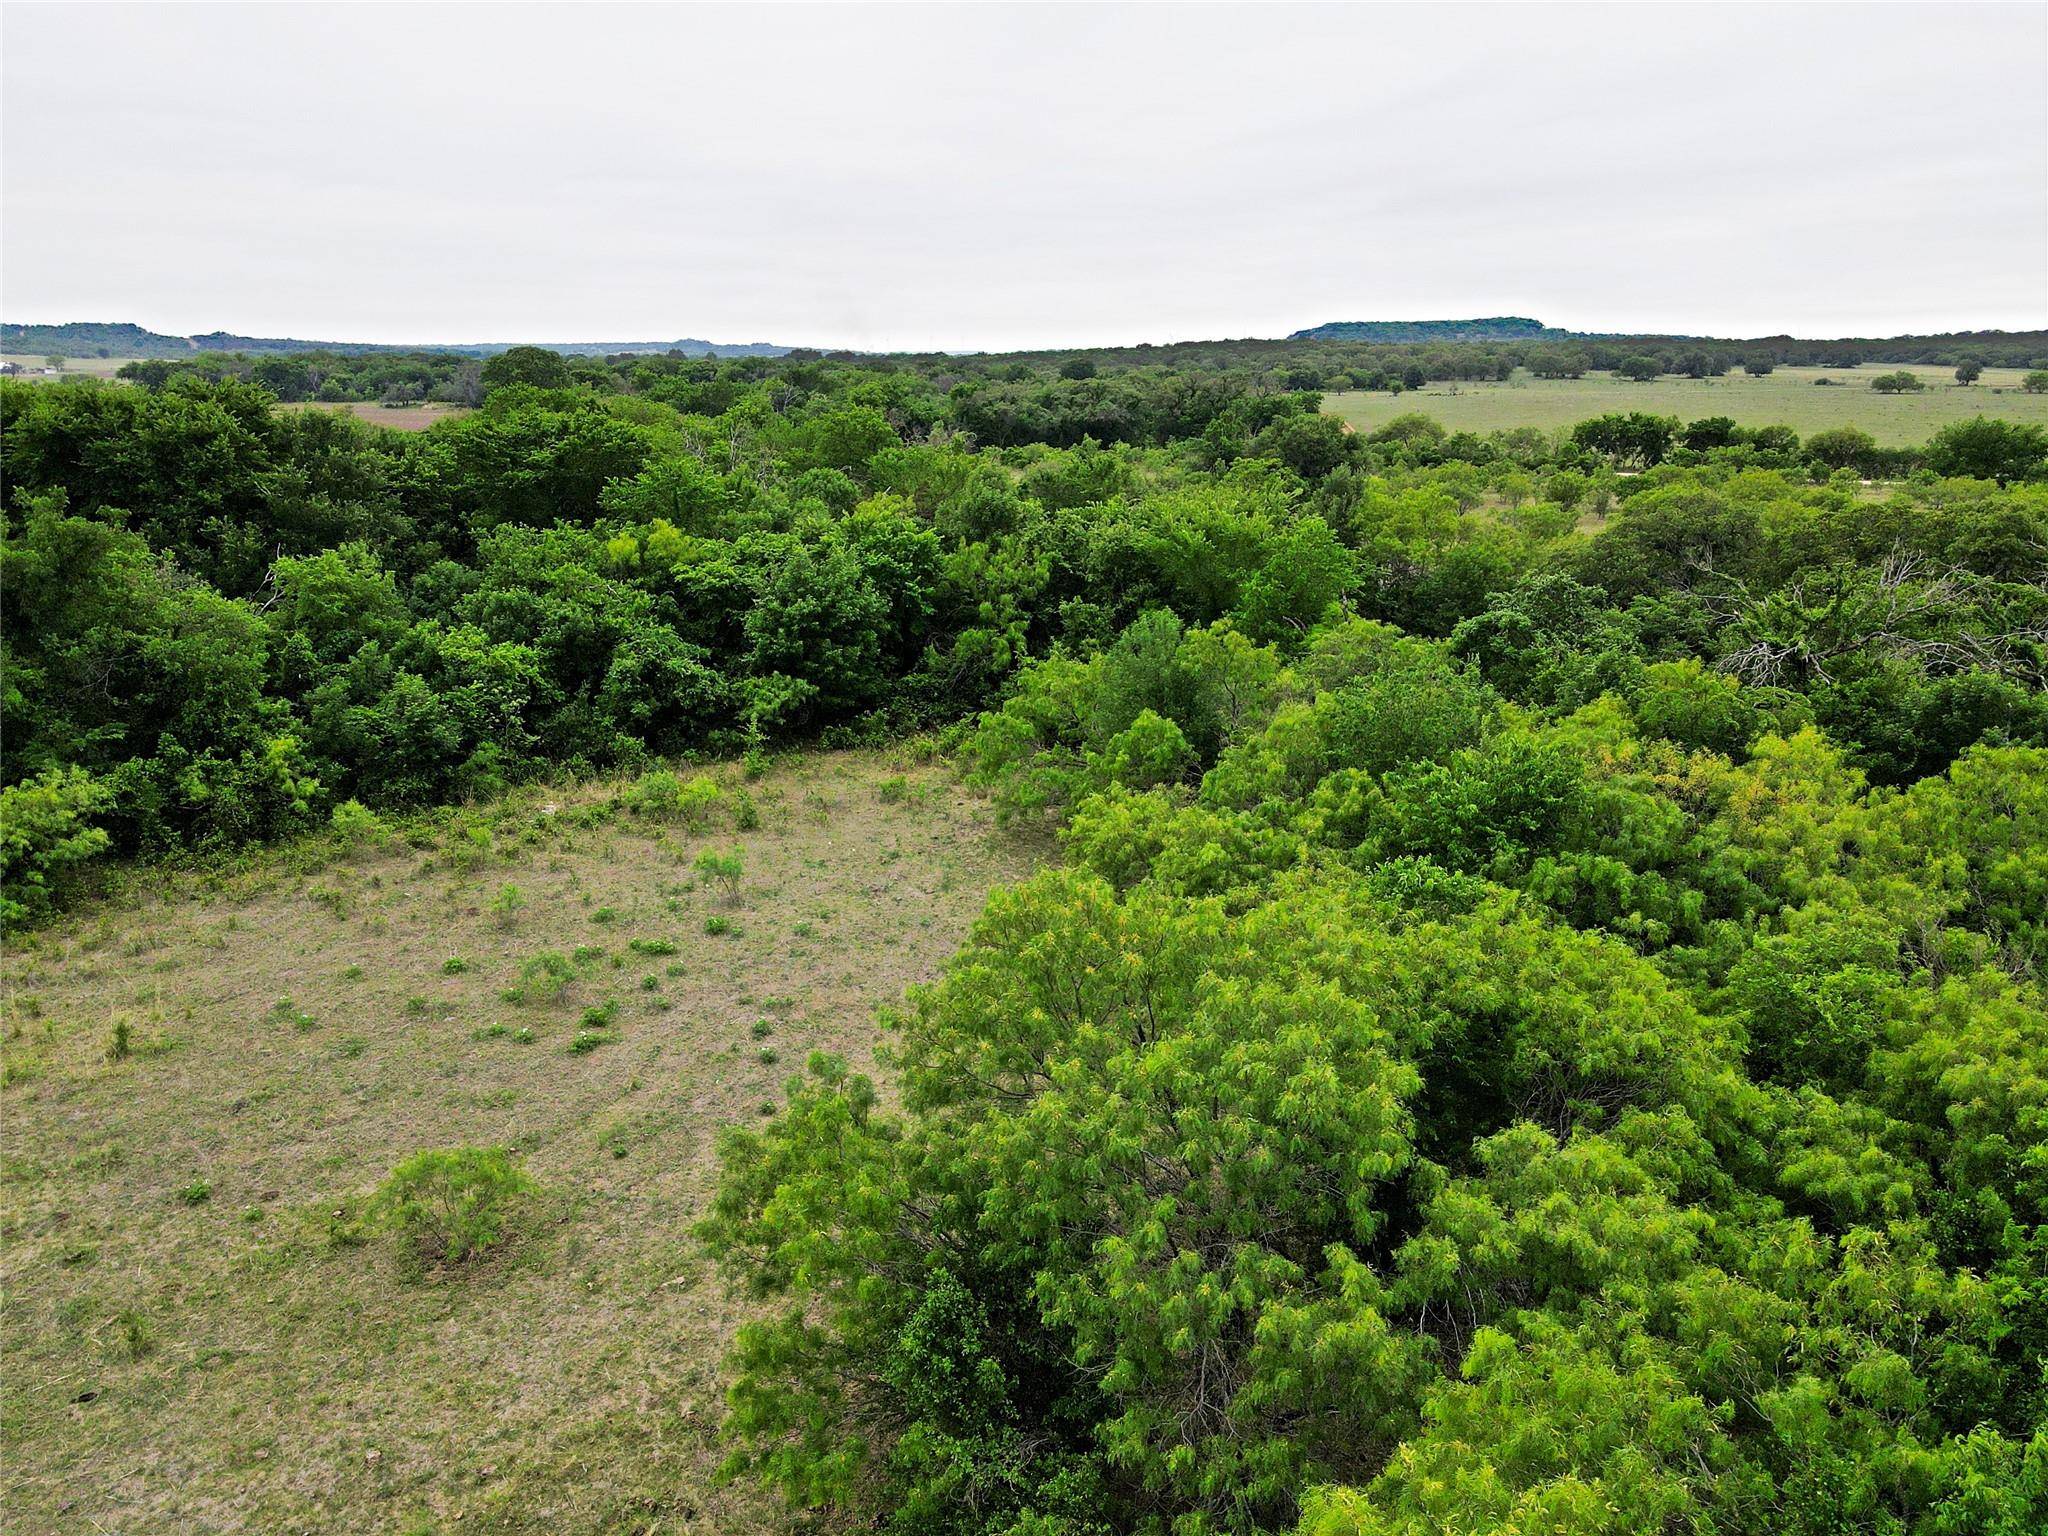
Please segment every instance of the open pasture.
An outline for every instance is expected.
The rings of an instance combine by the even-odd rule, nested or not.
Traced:
[[[760,1496],[713,1486],[720,1355],[746,1309],[708,1273],[690,1231],[712,1185],[719,1128],[759,1120],[812,1049],[873,1065],[874,1007],[938,971],[995,883],[1020,873],[1029,859],[944,772],[875,754],[818,755],[751,781],[724,770],[725,798],[696,825],[604,809],[619,784],[532,791],[350,850],[320,842],[259,854],[241,874],[173,879],[9,947],[0,1231],[4,1231],[5,1467],[0,1483],[10,1530],[311,1533],[758,1531]],[[363,1195],[414,1150],[460,1144],[514,1147],[541,1188],[507,1246],[452,1273],[421,1267],[395,1236],[347,1229]],[[740,853],[736,892],[694,870],[703,850]]]
[[[60,372],[61,377],[85,376],[112,379],[120,368],[137,359],[128,357],[67,357]],[[0,353],[0,361],[15,365],[22,371],[20,376],[38,379],[50,377],[43,372],[47,366],[47,354]]]
[[[427,403],[388,407],[372,401],[347,402],[305,402],[286,405],[285,409],[326,411],[350,415],[368,424],[406,431],[422,431],[441,421],[462,417],[470,413],[469,407],[436,403]]]
[[[1645,411],[1687,420],[1727,415],[1743,426],[1788,425],[1803,435],[1847,425],[1861,428],[1886,447],[1919,444],[1947,423],[1981,414],[1991,418],[2048,425],[2048,395],[2020,391],[2021,369],[1988,369],[1974,386],[1956,385],[1951,368],[1885,364],[1842,369],[1784,367],[1757,379],[1738,372],[1701,381],[1670,375],[1648,383],[1634,383],[1603,372],[1575,380],[1542,380],[1520,370],[1506,383],[1445,382],[1405,393],[1345,392],[1327,395],[1323,407],[1365,433],[1402,414],[1421,411],[1450,429],[1482,432],[1524,427],[1555,430],[1613,411]],[[1868,388],[1872,377],[1901,370],[1916,374],[1929,386],[1918,394],[1884,395]]]

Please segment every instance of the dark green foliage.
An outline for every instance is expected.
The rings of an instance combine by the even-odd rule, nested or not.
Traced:
[[[760,1127],[730,1135],[705,1239],[766,1308],[739,1335],[727,1408],[734,1461],[834,1527],[1001,1536],[1756,1531],[2013,1536],[2044,1524],[2048,1253],[2048,741],[2044,465],[2038,434],[1969,422],[1908,453],[1863,438],[1617,414],[1569,436],[1452,434],[1416,415],[1359,439],[1317,412],[1320,390],[1502,376],[1538,339],[1393,346],[1319,340],[1008,359],[498,358],[482,410],[409,439],[276,411],[255,383],[182,369],[139,388],[5,387],[7,756],[0,792],[5,918],[41,919],[101,847],[169,852],[323,827],[367,840],[380,808],[448,801],[555,768],[640,773],[627,794],[567,814],[653,836],[759,820],[751,798],[656,764],[662,754],[743,750],[753,776],[782,739],[948,726],[1000,808],[1057,826],[1065,862],[992,899],[969,944],[902,1017],[893,1097],[819,1059]],[[378,1205],[444,1261],[488,1247],[529,1185],[504,1156],[460,1149],[407,1163]],[[1582,338],[1543,366],[1689,373],[1808,360],[1797,344]],[[623,958],[592,946],[528,959],[506,998],[542,1007]],[[571,1054],[617,1040],[620,1004],[580,994]],[[699,880],[738,900],[742,858],[691,839]],[[474,875],[494,840],[465,820],[434,855]],[[260,373],[274,394],[309,387],[290,357]],[[507,884],[488,906],[510,928],[525,899]],[[1950,338],[1950,367],[2006,343]],[[748,1070],[780,1059],[757,1024]],[[287,999],[275,1027],[315,1028]]]

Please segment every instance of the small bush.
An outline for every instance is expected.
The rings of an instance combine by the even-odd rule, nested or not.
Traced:
[[[440,1262],[460,1262],[500,1243],[515,1205],[538,1188],[503,1149],[457,1148],[420,1151],[397,1166],[374,1195],[369,1211],[374,1222],[398,1229],[422,1258]]]
[[[877,796],[882,804],[900,804],[908,798],[909,790],[907,779],[903,776],[899,775],[882,780],[877,786]]]
[[[357,800],[350,799],[336,806],[331,814],[330,827],[334,834],[344,842],[358,846],[384,838],[389,832],[382,818]]]
[[[567,958],[555,951],[547,951],[530,958],[522,965],[517,983],[503,994],[504,1000],[514,1003],[555,1000],[575,978],[575,968]]]
[[[523,893],[516,884],[507,881],[490,903],[490,910],[500,928],[509,929],[515,924],[518,912],[528,904]]]
[[[717,784],[706,776],[698,775],[683,784],[678,792],[677,803],[678,811],[685,825],[693,831],[702,827],[723,796]]]
[[[681,785],[675,774],[666,770],[655,770],[641,776],[625,794],[625,803],[632,814],[657,819],[667,819],[677,814]]]
[[[35,779],[0,789],[0,930],[45,917],[60,903],[65,882],[71,870],[105,850],[110,841],[107,831],[89,824],[89,818],[104,808],[112,795],[80,767],[51,769]]]
[[[734,828],[745,832],[756,829],[761,825],[760,811],[752,796],[745,789],[737,789],[730,796]]]
[[[724,854],[707,848],[698,854],[693,867],[707,882],[717,884],[730,904],[739,900],[740,883],[743,875],[743,856],[737,848]]]

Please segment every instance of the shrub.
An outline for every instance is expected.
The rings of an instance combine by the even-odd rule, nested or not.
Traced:
[[[397,1229],[422,1259],[452,1264],[476,1256],[501,1243],[516,1205],[538,1188],[505,1150],[459,1147],[418,1152],[398,1165],[373,1196],[370,1209],[373,1221]]]
[[[73,868],[103,851],[110,841],[107,831],[89,824],[88,818],[106,805],[109,792],[83,770],[75,767],[51,770],[31,780],[0,789],[0,929],[42,919],[56,908],[66,878]]]
[[[514,926],[519,911],[526,907],[528,901],[516,883],[506,882],[491,901],[489,909],[500,928],[509,929]]]
[[[357,800],[352,798],[337,805],[331,813],[330,826],[334,834],[343,841],[352,845],[360,845],[380,839],[387,835],[388,829],[381,817]]]
[[[575,977],[575,969],[569,959],[555,951],[547,951],[530,958],[522,965],[517,982],[503,994],[505,1001],[516,1003],[552,1000],[559,997]]]
[[[666,770],[655,770],[642,775],[625,795],[627,808],[637,815],[658,819],[667,819],[676,814],[680,783],[675,774]]]
[[[1873,377],[1869,387],[1876,392],[1893,394],[1923,391],[1927,387],[1918,376],[1905,369]]]
[[[716,783],[706,776],[698,775],[685,782],[678,791],[676,802],[678,812],[685,825],[693,830],[701,827],[722,798],[722,793]]]
[[[719,885],[728,903],[737,903],[743,871],[742,853],[736,849],[726,853],[705,849],[697,856],[694,866],[698,874],[708,881]]]
[[[730,797],[734,827],[738,830],[747,831],[758,828],[761,820],[759,810],[751,795],[743,789],[736,789]]]

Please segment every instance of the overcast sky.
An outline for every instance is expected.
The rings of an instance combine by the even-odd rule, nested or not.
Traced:
[[[990,348],[1280,334],[1325,320],[1524,314],[1577,329],[1834,335],[2048,325],[2048,5],[1392,6],[55,6],[9,3],[0,14],[0,316],[13,321],[134,320],[152,328],[374,341],[674,339],[903,348]]]

